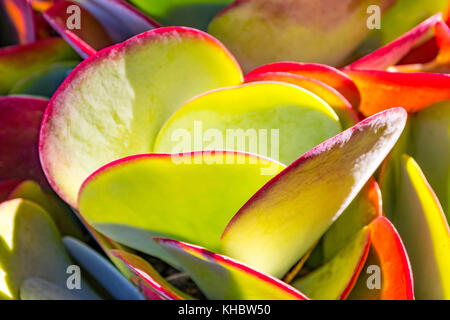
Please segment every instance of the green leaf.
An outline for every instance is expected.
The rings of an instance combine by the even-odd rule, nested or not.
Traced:
[[[29,76],[18,81],[10,90],[9,94],[18,94],[33,95],[51,98],[51,97],[64,80],[76,66],[79,62],[59,62],[61,63],[56,63]]]
[[[246,1],[237,1],[215,17],[208,28],[208,32],[223,42],[236,57],[246,72],[267,63],[283,61],[313,62],[336,66],[340,66],[351,53],[365,38],[369,32],[367,25],[368,16],[366,12],[369,5],[379,5],[384,12],[393,0],[324,0],[320,1],[302,0],[291,1],[283,0],[248,0]]]
[[[43,120],[40,141],[40,155],[45,172],[54,190],[72,206],[76,208],[76,199],[81,184],[89,175],[102,166],[112,161],[131,155],[152,152],[154,141],[159,130],[170,115],[189,99],[203,92],[221,87],[239,85],[242,81],[242,73],[234,59],[220,43],[206,33],[193,29],[177,27],[156,29],[143,33],[115,46],[107,48],[81,63],[58,89],[48,106]],[[191,81],[194,74],[196,81]]]
[[[96,251],[77,239],[70,237],[64,237],[63,242],[66,249],[74,260],[87,272],[116,300],[143,300],[143,296],[132,283],[123,276],[112,264]]]
[[[248,264],[261,271],[281,278],[322,236],[356,196],[395,144],[405,126],[407,115],[403,108],[394,108],[366,119],[349,129],[319,145],[301,157],[268,183],[245,204],[228,225],[222,236],[222,253]]]
[[[216,90],[197,97],[183,106],[172,115],[162,128],[155,142],[155,152],[172,153],[207,150],[232,150],[255,153],[278,160],[285,164],[290,164],[308,150],[327,139],[341,132],[341,125],[335,112],[322,100],[308,91],[298,87],[282,83],[255,82],[241,86]],[[173,139],[177,134],[183,139]]]
[[[122,159],[105,166],[87,179],[80,191],[79,204],[80,213],[93,227],[109,238],[133,248],[164,259],[170,259],[164,251],[152,241],[152,237],[164,236],[191,242],[218,251],[220,236],[230,219],[250,197],[285,166],[254,155],[224,151],[191,153],[182,155],[150,154],[134,156]],[[272,173],[265,175],[265,170]]]
[[[231,299],[246,300],[304,300],[308,298],[290,286],[279,280],[259,272],[239,262],[229,258],[212,252],[200,247],[177,241],[170,239],[163,239],[159,238],[154,240],[166,251],[187,271],[202,291],[208,298],[216,300],[227,300]]]
[[[334,258],[324,265],[303,277],[293,282],[292,286],[304,293],[311,299],[326,300],[345,299],[353,287],[363,266],[370,248],[370,234],[368,228],[366,227],[358,233],[355,238],[348,242],[343,249],[336,254]]]
[[[450,278],[448,274],[450,267],[450,232],[448,224],[439,202],[417,163],[410,157],[403,155],[401,162],[400,180],[396,188],[395,196],[397,197],[396,205],[391,212],[386,212],[397,228],[402,238],[411,261],[415,283],[415,295],[417,299],[450,299]]]
[[[41,207],[29,201],[21,199],[15,199],[0,203],[0,291],[11,298],[18,299],[21,283],[29,278],[41,278],[54,284],[66,292],[70,292],[66,284],[69,276],[66,272],[68,267],[73,264],[63,247],[58,231],[48,215]],[[82,281],[80,290],[76,292],[85,299],[94,299],[99,297],[90,288],[88,284]]]
[[[45,193],[36,182],[29,180],[22,182],[18,185],[15,188],[9,195],[8,199],[13,199],[20,198],[31,201],[40,206],[49,214],[56,225],[59,231],[63,236],[70,235],[82,240],[86,238],[83,228],[79,220],[75,215],[70,208],[65,205],[55,194],[50,191]]]

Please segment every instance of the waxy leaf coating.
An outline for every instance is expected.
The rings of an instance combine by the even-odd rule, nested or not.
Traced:
[[[399,234],[390,221],[384,217],[379,217],[372,222],[369,226],[371,241],[371,248],[364,267],[354,288],[350,294],[349,299],[354,300],[413,300],[414,298],[412,271],[408,256]]]
[[[189,241],[215,251],[219,249],[220,236],[228,222],[244,203],[268,181],[285,167],[283,165],[255,155],[233,152],[214,151],[182,154],[148,154],[133,156],[119,160],[105,166],[88,178],[81,188],[78,203],[81,215],[96,229],[109,238],[133,248],[164,259],[168,259],[167,255],[151,239],[156,236],[168,236],[181,240]]]
[[[304,300],[309,299],[298,291],[290,286],[279,280],[257,271],[237,261],[225,256],[212,252],[200,247],[170,239],[165,239],[159,238],[154,240],[175,259],[192,277],[196,283],[208,298],[218,300],[236,299],[241,300]]]
[[[39,206],[29,201],[21,199],[15,199],[0,203],[0,275],[0,292],[11,298],[17,298],[19,294],[19,289],[23,281],[29,278],[38,277],[53,283],[65,291],[69,291],[66,285],[67,277],[66,269],[73,263],[65,251],[56,227],[46,212]],[[97,296],[83,280],[81,283],[82,289],[78,292],[81,297],[89,299],[97,298]]]
[[[414,276],[415,290],[416,299],[450,299],[450,278],[448,274],[450,267],[450,232],[447,220],[436,196],[431,188],[417,163],[411,158],[405,155],[401,158],[400,181],[396,188],[396,205],[391,212],[386,212],[396,226],[404,243],[410,259]]]
[[[244,205],[229,224],[222,236],[222,253],[248,264],[261,271],[281,278],[320,238],[351,202],[381,163],[397,141],[405,126],[407,115],[403,108],[393,108],[362,121],[355,126],[328,140],[306,153],[268,183]]]
[[[207,34],[197,30],[179,27],[169,27],[156,29],[143,33],[124,42],[101,51],[83,62],[71,73],[52,98],[44,116],[40,138],[40,155],[44,170],[52,186],[59,195],[75,208],[77,194],[82,182],[97,169],[110,162],[129,155],[152,152],[154,140],[164,121],[187,100],[203,92],[221,87],[239,85],[242,81],[242,74],[234,59],[219,42]]]
[[[296,61],[321,63],[336,66],[342,65],[347,57],[364,39],[369,31],[366,24],[367,18],[366,11],[369,5],[378,5],[383,11],[392,4],[394,0],[324,0],[320,1],[300,0],[238,0],[217,15],[210,24],[208,31],[224,43],[236,57],[246,72],[267,63],[282,61]]]
[[[344,299],[348,296],[356,281],[367,257],[370,246],[370,233],[367,227],[357,234],[342,250],[337,253],[335,257],[324,265],[292,283],[292,286],[304,293],[311,299],[322,300],[329,300]]]
[[[340,132],[341,128],[337,115],[324,101],[311,93],[296,86],[273,82],[256,82],[236,87],[216,90],[199,96],[191,100],[172,115],[162,128],[155,142],[155,152],[164,153],[178,153],[207,150],[233,150],[258,154],[272,158],[288,165],[311,148]],[[199,145],[197,139],[204,139],[207,134],[211,135],[206,142]],[[181,139],[173,139],[179,134]]]

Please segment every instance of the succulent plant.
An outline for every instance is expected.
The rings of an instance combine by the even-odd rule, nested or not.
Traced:
[[[0,58],[0,216],[0,299],[121,299],[188,300],[192,299],[373,300],[450,299],[449,165],[450,161],[450,31],[442,12],[449,8],[448,1],[416,1],[411,8],[404,0],[357,1],[257,0],[139,0],[15,1],[3,0]],[[382,17],[380,31],[366,28],[368,5],[377,5]]]

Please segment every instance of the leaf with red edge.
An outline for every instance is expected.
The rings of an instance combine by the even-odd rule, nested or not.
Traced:
[[[355,237],[348,242],[331,260],[319,268],[296,280],[292,284],[292,286],[303,292],[311,299],[324,300],[332,300],[337,299],[342,300],[347,297],[354,285],[366,260],[370,246],[370,233],[367,227],[365,227],[357,233]]]
[[[159,27],[157,23],[139,12],[121,0],[98,1],[90,0],[85,0],[81,1],[59,1],[43,13],[43,15],[49,24],[85,59],[99,50],[125,40],[140,33]],[[68,23],[69,19],[73,19],[75,12],[72,8],[79,8],[80,18],[79,20],[80,26],[75,28],[69,28]]]
[[[380,188],[372,177],[363,188],[358,195],[335,222],[331,226],[324,235],[321,241],[324,261],[328,261],[334,257],[362,228],[368,225],[376,218],[382,215],[382,201]]]
[[[364,70],[383,70],[394,65],[398,62],[415,46],[428,35],[430,30],[439,22],[443,22],[441,14],[437,14],[423,22],[413,29],[385,46],[354,62],[345,68]]]
[[[367,8],[371,5],[378,5],[380,10],[384,12],[396,1],[392,0],[323,0],[319,1],[303,0],[237,0],[218,14],[209,25],[208,32],[223,42],[236,57],[246,72],[254,68],[267,63],[286,60],[321,63],[337,66],[342,65],[351,53],[365,38],[369,32],[367,25]]]
[[[320,81],[336,90],[350,102],[355,109],[359,106],[360,100],[360,94],[357,87],[353,82],[351,78],[341,71],[332,67],[324,65],[308,63],[286,62],[280,62],[278,63],[269,64],[259,67],[249,73],[245,77],[250,78],[256,74],[259,74],[269,72],[278,72],[289,73],[314,79]]]
[[[122,261],[143,281],[151,288],[152,292],[147,292],[146,297],[150,300],[157,300],[159,295],[159,299],[178,300],[193,299],[192,298],[180,291],[165,280],[147,261],[136,255],[120,250],[111,250],[110,253]],[[157,296],[154,295],[155,292]]]
[[[147,31],[124,42],[102,50],[84,61],[70,74],[52,97],[43,119],[40,137],[40,155],[44,169],[54,190],[67,202],[75,208],[77,194],[83,181],[98,168],[112,161],[131,155],[152,152],[155,138],[162,125],[171,115],[189,99],[204,92],[222,87],[239,85],[242,81],[242,73],[236,62],[223,45],[206,33],[194,29],[179,27],[166,27]],[[196,81],[191,81],[194,74]]]
[[[38,181],[44,187],[48,186],[40,164],[38,152],[38,141],[40,125],[48,100],[39,98],[14,96],[0,97],[0,180],[17,179],[29,179]]]
[[[283,276],[320,238],[351,202],[363,187],[397,141],[405,126],[407,115],[403,108],[394,108],[378,114],[359,123],[355,126],[328,140],[306,153],[270,181],[253,196],[239,211],[230,222],[223,234],[221,243],[223,253],[249,264],[259,270],[279,277]]]
[[[80,5],[72,1],[59,1],[42,14],[47,21],[78,53],[81,57],[85,58],[99,50],[114,44],[114,43],[101,23],[87,10]],[[78,27],[68,29],[69,19],[73,19],[74,12],[72,10],[74,5],[79,8],[80,20],[79,18],[80,26]]]
[[[417,163],[410,156],[402,155],[399,166],[398,178],[391,195],[394,199],[394,203],[386,213],[398,229],[410,257],[415,281],[415,294],[418,299],[450,299],[450,279],[448,273],[450,266],[450,232],[447,220],[438,199],[429,184]],[[385,178],[381,181],[386,184]]]
[[[399,106],[403,107],[409,112],[416,112],[432,104],[443,100],[450,99],[450,75],[446,74],[422,73],[410,73],[392,72],[372,70],[344,70],[351,77],[358,87],[362,95],[360,110],[365,116],[369,116],[386,109]]]
[[[358,116],[347,99],[342,96],[338,91],[326,84],[318,80],[307,77],[285,72],[263,72],[261,73],[253,73],[245,77],[245,81],[246,83],[261,81],[278,81],[293,84],[301,87],[317,95],[330,105],[339,117],[339,119],[344,129],[346,129],[356,124],[359,120]]]
[[[59,38],[47,38],[30,44],[13,46],[0,48],[0,76],[0,95],[9,91],[17,81],[49,66],[56,62],[62,61],[75,60],[80,59],[77,55],[65,41]]]
[[[366,263],[354,288],[350,294],[349,299],[354,300],[410,300],[414,299],[412,271],[406,251],[399,235],[392,223],[386,217],[379,217],[372,222],[369,226],[371,237],[371,248]],[[375,288],[369,289],[368,284],[377,284],[375,279],[380,279],[381,285],[380,289]]]
[[[218,300],[236,299],[241,300],[306,300],[308,298],[298,291],[280,280],[259,272],[237,261],[230,258],[207,250],[201,247],[170,239],[156,238],[155,241],[175,259],[190,275],[194,281],[208,298]]]

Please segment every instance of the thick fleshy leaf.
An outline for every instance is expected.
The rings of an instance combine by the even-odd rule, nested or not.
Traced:
[[[77,55],[61,38],[51,38],[40,40],[30,44],[6,47],[0,49],[0,73],[2,76],[0,79],[0,94],[5,94],[12,88],[17,81],[49,66],[58,61],[73,60],[79,59]]]
[[[290,164],[304,153],[325,140],[339,133],[342,129],[337,116],[325,102],[309,92],[298,87],[278,82],[256,82],[237,87],[215,90],[196,97],[188,102],[174,113],[164,125],[157,137],[154,151],[160,153],[181,153],[193,151],[212,150],[231,150],[254,153],[272,158],[286,164]],[[173,139],[177,137],[182,139]]]
[[[10,192],[8,199],[14,199],[19,198],[31,201],[40,206],[49,214],[62,235],[70,235],[80,239],[85,239],[84,231],[80,222],[71,209],[64,204],[55,194],[50,191],[45,193],[36,182],[29,180],[20,183]]]
[[[384,217],[379,217],[369,225],[371,241],[371,248],[366,263],[354,288],[350,294],[349,299],[356,300],[410,300],[414,299],[412,271],[406,251],[399,235],[394,227],[389,220]]]
[[[152,152],[154,140],[164,121],[187,100],[201,93],[217,88],[237,85],[242,82],[242,74],[234,59],[218,41],[205,33],[193,29],[177,27],[169,27],[152,30],[137,36],[125,42],[103,50],[94,56],[82,62],[69,76],[54,95],[46,111],[42,126],[40,140],[40,154],[44,169],[51,184],[58,194],[70,204],[76,207],[76,197],[82,182],[97,169],[112,161],[129,155]],[[195,73],[195,82],[191,79]]]
[[[64,80],[76,66],[79,62],[62,62],[54,64],[49,67],[35,73],[17,82],[12,88],[9,93],[11,95],[32,95],[50,98]]]
[[[257,81],[278,81],[293,84],[301,87],[315,94],[324,100],[337,114],[343,127],[346,129],[356,124],[359,120],[358,116],[347,99],[342,96],[338,91],[326,84],[318,80],[290,73],[276,72],[267,72],[263,73],[253,73],[245,77],[245,81],[249,83]]]
[[[319,81],[335,89],[350,102],[355,109],[360,105],[360,94],[356,86],[351,79],[346,74],[339,70],[329,66],[319,64],[288,62],[280,62],[265,65],[255,69],[246,75],[246,78],[250,78],[255,75],[270,72],[278,72],[289,73],[314,79]]]
[[[306,300],[307,298],[301,293],[292,287],[277,279],[257,271],[237,261],[222,255],[212,252],[200,247],[170,239],[165,239],[159,238],[154,240],[175,259],[190,275],[205,295],[210,299],[219,300],[235,299],[240,300]]]
[[[46,212],[40,207],[29,201],[21,199],[15,199],[0,203],[0,291],[12,298],[17,298],[19,294],[19,289],[23,281],[29,278],[38,277],[53,283],[62,289],[70,292],[66,284],[68,276],[66,272],[68,267],[73,264],[65,251],[56,227]],[[84,298],[91,299],[98,297],[92,291],[87,283],[83,281],[81,285],[81,290],[76,291]]]
[[[252,266],[261,271],[280,277],[284,275],[320,238],[351,202],[371,176],[397,141],[406,123],[407,114],[403,108],[394,108],[376,115],[367,119],[316,147],[301,157],[268,183],[245,204],[230,222],[222,237],[222,252]]]
[[[125,40],[135,35],[158,27],[159,25],[144,15],[138,12],[126,3],[120,0],[110,0],[106,1],[98,0],[81,0],[79,1],[58,1],[43,14],[48,23],[84,58],[85,58],[99,50],[114,44]],[[71,10],[74,5],[78,7],[81,15],[79,28],[70,28],[68,21],[73,18],[73,10]]]
[[[114,43],[101,23],[87,10],[73,1],[58,1],[53,6],[43,13],[43,15],[48,23],[67,41],[82,58],[86,58],[91,54],[98,50],[102,49],[113,44]],[[80,26],[74,28],[72,27],[68,28],[69,24],[69,20],[74,19],[74,11],[71,10],[75,4],[79,9],[80,18],[79,20]],[[82,46],[74,40],[75,38],[82,42]],[[90,49],[87,53],[86,51],[86,47]]]
[[[450,99],[427,107],[410,117],[411,127],[409,134],[408,144],[406,152],[412,156],[419,164],[428,180],[435,192],[446,214],[448,219],[450,219],[450,174],[449,170],[450,156]]]
[[[74,260],[100,284],[114,299],[121,300],[141,300],[144,298],[140,292],[132,285],[130,281],[125,278],[113,265],[97,252],[82,242],[72,237],[65,237],[63,240],[64,246]]]
[[[387,45],[352,63],[346,68],[364,70],[384,70],[391,66],[395,65],[398,62],[420,42],[424,37],[428,35],[430,30],[439,22],[443,22],[441,14],[437,14],[421,23],[416,27],[401,36]],[[408,11],[407,10],[409,16],[409,9]]]
[[[20,289],[20,300],[57,300],[59,301],[64,300],[82,300],[82,297],[77,295],[75,290],[71,291],[62,289],[62,288],[48,281],[41,278],[36,277],[34,278],[29,278],[22,282]]]
[[[208,25],[215,15],[229,4],[233,2],[233,0],[166,0],[162,1],[158,0],[131,0],[131,2],[146,13],[153,17],[164,25],[173,25],[193,27],[203,30],[207,29]]]
[[[392,4],[393,0],[343,0],[339,1],[331,0],[314,1],[306,0],[248,0],[235,2],[216,16],[210,24],[208,31],[224,43],[237,58],[245,71],[249,71],[257,67],[267,63],[282,61],[295,61],[320,63],[337,66],[341,65],[352,51],[364,40],[369,31],[366,25],[367,16],[366,12],[368,5],[379,5],[383,11]]]
[[[350,241],[342,250],[337,253],[335,257],[324,265],[303,277],[293,282],[292,286],[298,289],[312,299],[323,300],[330,300],[345,299],[348,295],[353,287],[366,260],[370,246],[370,234],[367,227],[357,233],[355,238]]]
[[[364,187],[342,214],[331,226],[324,235],[321,241],[322,247],[321,246],[324,261],[329,261],[353,238],[354,238],[361,229],[366,226],[377,217],[382,215],[382,203],[381,192],[377,183],[372,178]]]
[[[39,130],[43,114],[49,100],[31,97],[7,96],[5,97],[0,97],[0,180],[19,179],[30,179],[38,181],[42,186],[46,186],[47,182],[41,168],[38,152],[38,142]]]
[[[449,0],[416,0],[412,1],[408,0],[397,0],[395,4],[384,14],[381,20],[381,28],[377,30],[377,34],[381,39],[381,43],[385,44],[390,42],[407,32],[422,21],[436,13],[440,12],[445,13],[449,6]]]
[[[141,12],[124,0],[74,0],[88,10],[106,29],[111,38],[115,42],[121,42],[133,36],[155,28],[160,27],[160,24]]]
[[[180,291],[165,280],[147,261],[136,255],[120,250],[111,250],[111,254],[113,255],[125,263],[150,289],[152,293],[146,295],[147,299],[152,300],[181,300],[190,299],[192,298]]]
[[[417,299],[450,299],[450,280],[448,273],[450,266],[450,232],[448,223],[437,198],[416,162],[411,158],[404,155],[401,160],[399,183],[395,190],[395,205],[390,212],[386,212],[399,231],[411,260],[415,286],[415,295]]]
[[[164,252],[151,239],[156,236],[168,236],[187,241],[218,251],[220,235],[231,218],[248,199],[271,178],[285,167],[280,164],[254,155],[241,153],[216,151],[189,153],[181,155],[157,154],[148,154],[133,156],[119,160],[107,165],[89,177],[81,187],[78,204],[81,214],[91,225],[103,234],[118,242],[147,253],[165,259]]]
[[[392,72],[372,70],[344,70],[351,77],[358,87],[361,93],[361,99],[360,110],[366,117],[389,108],[401,106],[411,113],[416,112],[434,103],[444,100],[450,99],[450,75],[446,74],[422,73],[410,73]]]

